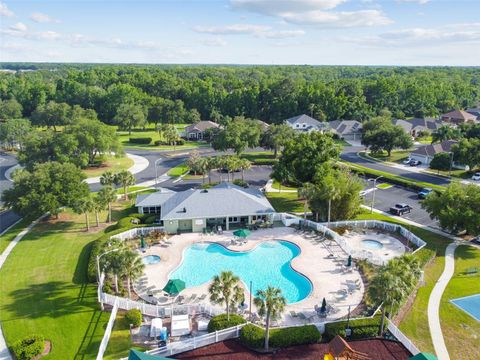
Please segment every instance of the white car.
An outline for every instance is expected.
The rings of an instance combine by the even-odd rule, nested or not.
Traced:
[[[403,161],[403,164],[407,165],[411,164],[410,163],[413,159],[409,157]]]
[[[476,172],[472,177],[472,180],[479,181],[480,179],[480,172]]]

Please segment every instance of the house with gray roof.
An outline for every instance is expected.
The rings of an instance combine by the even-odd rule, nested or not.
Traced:
[[[359,121],[355,120],[336,120],[328,122],[332,132],[336,134],[341,138],[347,140],[360,140],[362,135],[362,125]]]
[[[450,153],[453,145],[458,144],[458,141],[452,140],[446,140],[440,143],[421,146],[411,152],[409,157],[414,160],[420,161],[423,165],[424,164],[428,165],[436,154],[445,152]],[[456,164],[452,164],[456,167],[462,167],[462,165]]]
[[[205,138],[205,134],[208,129],[213,129],[221,127],[217,123],[210,121],[201,121],[197,123],[190,125],[184,128],[183,132],[180,135],[188,140],[204,140]]]
[[[319,121],[305,114],[303,114],[285,120],[284,123],[288,125],[293,129],[297,131],[305,132],[318,131],[329,131],[328,123]]]
[[[216,229],[220,227],[225,230],[243,227],[253,224],[259,221],[272,222],[275,210],[261,191],[257,189],[244,188],[225,182],[209,189],[193,189],[177,192],[163,189],[155,193],[137,196],[135,205],[141,214],[156,214],[160,222],[168,233],[187,232],[201,232],[205,229]]]
[[[421,132],[431,133],[436,130],[443,125],[446,125],[441,120],[432,118],[414,118],[409,120],[397,119],[393,119],[392,122],[395,125],[397,125],[403,128],[405,132],[409,133],[413,137],[417,137]]]
[[[477,116],[466,111],[460,110],[455,110],[448,113],[441,115],[440,119],[445,122],[451,123],[457,125],[470,122],[476,122],[477,120]]]

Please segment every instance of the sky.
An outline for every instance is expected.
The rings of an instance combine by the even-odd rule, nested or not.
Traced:
[[[146,63],[271,64],[352,65],[427,65],[480,66],[480,0],[198,0],[120,0],[84,1],[64,0],[47,1],[0,0],[0,61]]]

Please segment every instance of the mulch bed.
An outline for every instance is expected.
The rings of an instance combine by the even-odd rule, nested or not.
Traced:
[[[260,354],[252,351],[246,348],[237,340],[228,340],[223,342],[220,342],[191,351],[176,355],[174,359],[207,359],[218,360],[222,359],[235,360],[249,360],[266,359],[289,360],[297,359],[308,360],[314,360],[323,359],[323,355],[328,352],[328,344],[324,343],[293,347],[282,349],[273,354]],[[361,340],[349,342],[350,346],[357,351],[368,354],[372,360],[407,360],[412,355],[400,343],[388,340],[380,339],[374,339],[370,340]]]

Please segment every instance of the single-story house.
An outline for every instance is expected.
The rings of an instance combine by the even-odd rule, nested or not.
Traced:
[[[275,210],[261,191],[257,189],[244,188],[225,182],[209,189],[191,189],[179,192],[163,189],[155,193],[137,196],[136,205],[139,213],[148,214],[157,214],[160,222],[168,233],[187,232],[202,232],[206,229],[216,229],[220,227],[224,230],[243,227],[261,221],[272,222]]]
[[[187,139],[188,140],[201,140],[205,139],[205,130],[213,128],[217,128],[221,127],[216,123],[211,121],[201,121],[199,122],[185,127],[181,135],[183,137]]]
[[[457,125],[469,122],[476,122],[477,118],[477,116],[465,111],[461,110],[455,110],[448,113],[441,115],[440,118],[441,121],[448,122]]]
[[[416,149],[410,153],[410,158],[419,161],[423,164],[430,164],[431,161],[436,154],[444,152],[451,152],[453,145],[458,143],[458,141],[452,140],[446,140],[440,143],[421,146]],[[457,166],[454,164],[455,168]]]
[[[288,125],[293,129],[299,131],[305,132],[318,131],[328,131],[329,129],[328,123],[319,121],[307,115],[303,114],[285,120],[284,123]]]
[[[392,122],[395,125],[399,125],[408,133],[413,137],[418,137],[419,133],[424,132],[431,133],[436,130],[444,124],[441,120],[432,118],[414,118],[410,120],[397,119],[393,119]]]
[[[470,108],[465,111],[477,117],[477,121],[480,121],[480,107],[475,107],[477,108]]]
[[[353,120],[336,120],[328,122],[332,132],[337,134],[341,138],[348,140],[360,140],[362,136],[362,125],[359,121]]]
[[[268,129],[270,125],[267,123],[263,121],[256,119],[255,118],[255,122],[258,123],[262,131],[264,132]]]

